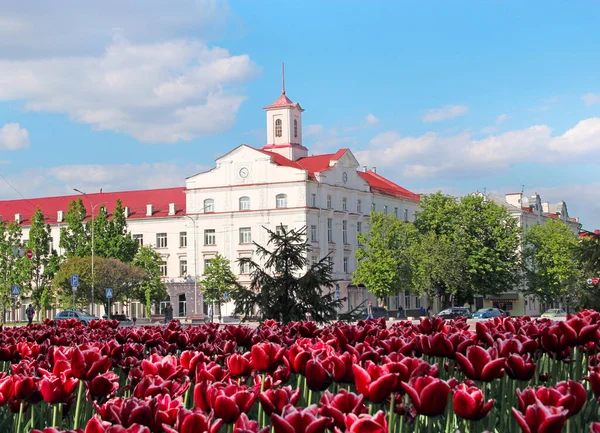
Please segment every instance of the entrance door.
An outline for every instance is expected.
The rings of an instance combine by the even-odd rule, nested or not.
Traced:
[[[186,315],[186,295],[184,294],[180,294],[178,298],[178,304],[179,308],[178,309],[178,313],[179,317],[185,317]]]

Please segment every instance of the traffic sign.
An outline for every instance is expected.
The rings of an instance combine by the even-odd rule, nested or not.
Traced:
[[[587,278],[587,283],[588,285],[592,285],[593,283],[593,281],[590,277],[588,280]]]
[[[29,250],[26,251],[26,255],[28,259],[31,259],[33,256],[33,251],[29,249]]]
[[[229,295],[226,291],[223,296],[224,300],[227,302],[229,299]]]
[[[76,287],[79,285],[79,275],[77,274],[72,274],[71,277],[71,286],[75,288]]]
[[[597,285],[600,281],[600,279],[598,278],[593,278],[592,281],[594,285]]]
[[[20,287],[18,285],[14,284],[11,287],[11,292],[12,296],[16,296],[15,297],[19,296],[20,292]]]
[[[335,294],[335,298],[338,299],[340,299],[340,288],[339,284],[336,284]]]
[[[113,296],[113,289],[111,288],[106,288],[106,297],[107,299],[111,299]]]

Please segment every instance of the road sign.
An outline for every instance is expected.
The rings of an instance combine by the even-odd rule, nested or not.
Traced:
[[[73,287],[77,287],[79,284],[79,275],[77,274],[72,274],[71,277],[71,286]]]
[[[26,253],[27,258],[30,259],[33,257],[33,251],[31,250],[27,250]]]
[[[12,296],[16,296],[15,297],[19,296],[20,292],[20,287],[18,285],[14,284],[13,284],[11,288],[11,292]]]
[[[600,279],[598,278],[593,278],[592,281],[593,284],[596,285],[600,282]]]
[[[587,283],[588,285],[592,285],[593,283],[593,281],[590,277],[588,280],[587,278]]]
[[[336,285],[335,294],[335,298],[338,299],[340,299],[340,287],[337,283]]]
[[[229,299],[229,295],[226,291],[223,296],[224,300],[227,302]]]
[[[113,296],[113,289],[111,288],[106,288],[106,297],[107,299],[111,299]]]

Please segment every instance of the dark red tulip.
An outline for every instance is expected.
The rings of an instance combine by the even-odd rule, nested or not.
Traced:
[[[519,409],[522,413],[530,405],[535,404],[538,400],[545,406],[562,407],[568,410],[570,416],[574,415],[580,412],[584,405],[587,399],[587,393],[581,384],[570,380],[561,382],[554,387],[545,387],[541,386],[536,388],[527,388],[523,391],[517,390],[517,394]]]
[[[222,419],[224,423],[233,423],[238,419],[241,413],[247,413],[253,405],[255,398],[254,393],[235,383],[231,384],[217,382],[209,385],[205,383],[197,384],[194,390],[194,399],[196,406],[205,412],[209,412],[212,408],[216,417]]]
[[[600,422],[592,422],[590,425],[590,433],[600,433]]]
[[[104,423],[96,417],[92,417],[88,422],[85,429],[85,433],[151,433],[149,427],[135,424],[126,428],[120,425],[112,425],[109,423]]]
[[[485,417],[492,408],[494,402],[491,398],[485,405],[482,391],[478,388],[474,386],[468,386],[463,383],[454,391],[453,404],[454,411],[459,417],[470,420],[477,421]]]
[[[534,375],[536,370],[536,364],[531,361],[530,355],[523,355],[511,354],[506,358],[505,367],[506,372],[510,378],[517,380],[523,381],[527,381],[531,379]]]
[[[396,375],[389,372],[385,367],[379,366],[373,363],[368,362],[366,370],[357,365],[353,365],[353,372],[354,372],[356,388],[358,392],[365,396],[366,399],[374,403],[381,403],[387,398],[396,387],[397,379]]]
[[[249,376],[252,370],[252,366],[249,360],[250,356],[249,353],[245,355],[234,354],[229,357],[227,361],[227,365],[230,372],[232,376],[236,377]]]
[[[441,333],[437,333],[432,336],[425,335],[421,337],[421,348],[422,352],[429,356],[439,357],[454,358],[456,350],[455,350],[454,346],[446,334]]]
[[[439,415],[445,411],[446,406],[450,389],[449,385],[441,379],[429,377],[418,377],[412,379],[408,384],[402,381],[402,386],[411,399],[416,410],[420,414],[430,416],[435,416]]]
[[[299,374],[304,374],[306,364],[311,358],[311,354],[307,351],[303,349],[299,344],[295,344],[290,347],[287,355],[289,362],[290,367],[293,372]]]
[[[119,378],[114,372],[109,372],[102,375],[97,376],[91,380],[88,386],[89,392],[92,397],[96,399],[101,398],[107,398],[114,395],[119,387]]]
[[[497,349],[492,347],[487,350],[479,346],[471,346],[467,348],[467,357],[457,352],[456,357],[457,364],[469,379],[474,380],[481,380],[485,382],[489,382],[504,375],[504,368],[505,358],[497,358]]]
[[[167,381],[158,376],[151,376],[145,376],[135,387],[133,391],[133,396],[142,399],[149,397],[153,397],[157,395],[170,395],[173,399],[181,396],[186,392],[190,385],[189,379],[182,383],[174,380]]]
[[[588,343],[597,341],[600,335],[599,332],[600,323],[592,323],[588,320],[577,316],[573,316],[566,321],[560,321],[558,324],[563,332],[569,335],[569,341],[572,342],[574,338],[576,343],[571,345],[583,345]]]
[[[286,387],[268,390],[259,394],[258,398],[265,413],[269,416],[273,413],[281,413],[284,407],[290,404],[295,406],[299,400],[300,394],[300,389],[293,390],[290,385]]]
[[[82,351],[78,346],[75,346],[71,358],[71,369],[73,377],[86,380],[90,380],[100,374],[107,372],[111,366],[111,361],[109,357],[103,356],[97,348],[93,347]]]
[[[177,418],[174,427],[163,425],[164,433],[217,433],[221,427],[223,422],[220,418],[214,421],[212,415],[206,415],[197,409],[191,410],[181,408],[177,414]]]
[[[276,344],[267,342],[254,345],[251,349],[251,362],[253,369],[259,372],[272,372],[277,368],[282,361],[283,356],[285,352],[283,348]]]
[[[51,375],[42,378],[40,384],[40,391],[45,401],[50,404],[61,403],[67,403],[73,392],[77,386],[79,381],[73,378],[67,378],[64,373],[59,377]]]
[[[559,407],[545,406],[541,401],[537,400],[537,402],[528,406],[524,414],[515,408],[512,408],[512,413],[524,433],[560,433],[567,419],[568,410]]]
[[[260,426],[258,422],[253,420],[250,420],[244,412],[236,422],[234,426],[233,433],[268,433],[270,430],[270,426],[267,426],[260,430]]]
[[[144,375],[157,375],[166,380],[184,379],[182,378],[187,375],[188,371],[181,366],[175,356],[168,356],[162,357],[155,354],[148,359],[144,359],[141,364]]]
[[[281,415],[275,414],[271,416],[272,425],[275,433],[324,433],[328,426],[332,422],[331,418],[317,416],[318,410],[317,406],[313,405],[304,409],[298,409],[291,405],[287,405],[284,409]]]
[[[355,394],[342,389],[336,395],[332,394],[327,391],[324,393],[320,401],[319,415],[329,417],[333,419],[334,426],[342,430],[345,428],[346,419],[345,415],[350,414],[359,415],[367,412],[367,407],[363,404],[364,396]]]
[[[335,431],[337,433],[344,431],[347,433],[388,433],[388,426],[386,417],[383,411],[379,411],[373,416],[366,414],[357,415],[352,413],[345,415],[345,431],[336,426]]]
[[[22,375],[15,375],[12,377],[13,381],[13,395],[15,399],[20,400],[24,400],[31,401],[35,394],[39,394],[39,390],[37,381],[32,377],[26,377]]]
[[[586,378],[590,383],[590,385],[594,394],[596,398],[600,398],[600,371],[597,369],[599,368],[595,368],[590,370],[589,374]]]
[[[565,403],[563,406],[569,410],[569,417],[577,414],[581,411],[587,400],[587,393],[585,389],[581,383],[570,380],[556,384],[555,389],[564,395],[572,397],[569,402]]]
[[[83,429],[69,430],[63,430],[53,427],[47,427],[42,430],[38,430],[36,429],[31,431],[31,433],[84,433]],[[94,431],[90,433],[95,433],[95,431]]]
[[[318,359],[312,359],[307,362],[305,373],[306,377],[306,383],[309,389],[316,391],[322,391],[328,388],[331,383],[333,379],[332,375],[323,365]]]

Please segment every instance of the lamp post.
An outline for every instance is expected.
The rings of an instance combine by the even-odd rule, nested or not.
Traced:
[[[91,209],[91,216],[92,228],[91,235],[92,233],[91,241],[92,239],[91,252],[91,271],[92,275],[91,288],[91,315],[94,316],[94,309],[95,305],[94,298],[94,209],[100,205],[105,204],[105,202],[98,203],[94,205],[90,197],[84,192],[78,189],[74,188],[74,192],[75,191],[85,196],[89,200]]]
[[[196,237],[197,239],[196,232],[196,220],[189,215],[184,215],[192,221],[193,227],[193,234],[194,238],[193,242],[194,254],[194,314],[197,314],[197,309],[198,305],[197,300],[197,276],[198,278],[197,271],[198,267],[197,266],[197,256]]]

